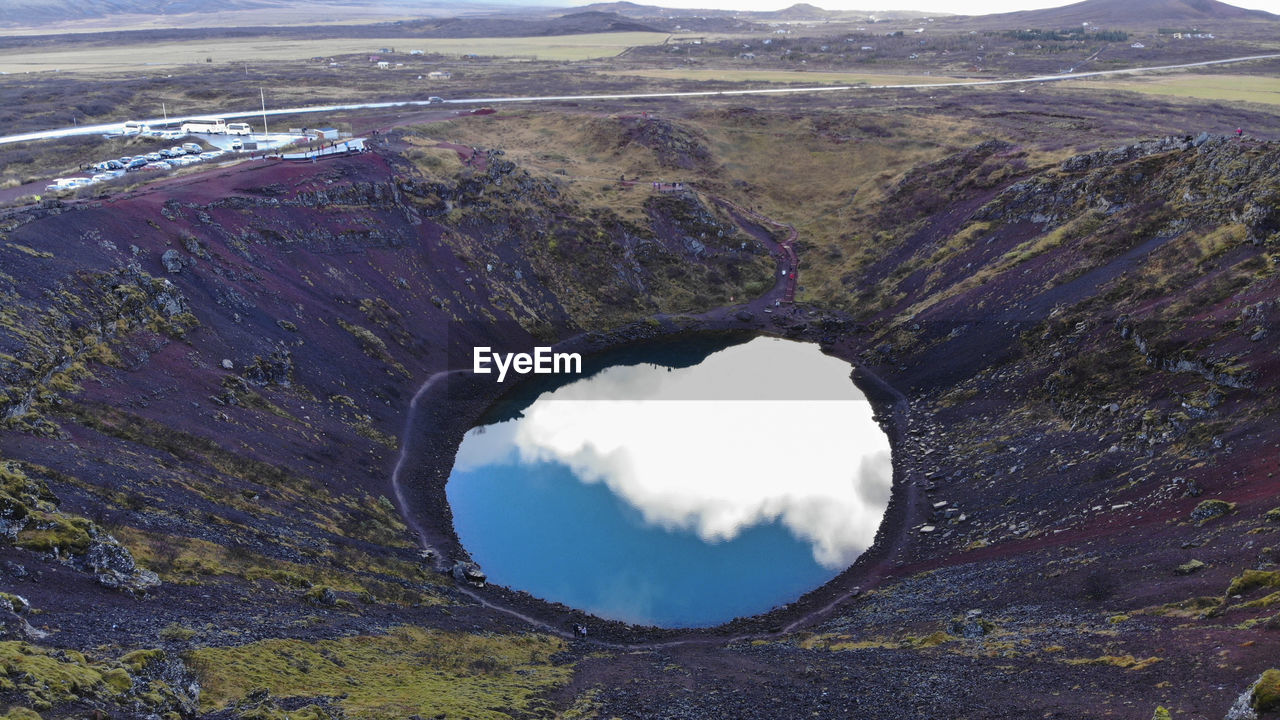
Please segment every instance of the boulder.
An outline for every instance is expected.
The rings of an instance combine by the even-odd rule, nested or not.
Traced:
[[[996,626],[982,617],[982,611],[977,609],[971,609],[962,617],[955,617],[950,620],[947,631],[951,635],[968,639],[980,638],[994,630]]]
[[[171,273],[178,273],[182,272],[184,265],[183,259],[181,253],[174,249],[168,249],[162,254],[161,261],[167,271]]]
[[[1203,501],[1190,513],[1190,519],[1203,523],[1215,518],[1225,515],[1235,510],[1235,504],[1221,500],[1213,499]]]
[[[331,587],[325,586],[316,586],[307,591],[304,596],[308,603],[321,607],[333,607],[337,606],[339,601],[337,595]]]
[[[5,494],[0,494],[0,536],[11,540],[15,539],[17,535],[28,523],[29,511],[25,504]]]
[[[481,587],[485,585],[487,578],[485,574],[476,563],[467,561],[458,561],[452,568],[451,574],[456,581],[469,583]]]
[[[1205,563],[1197,559],[1193,559],[1188,562],[1178,566],[1174,571],[1178,575],[1190,575],[1208,566]]]
[[[129,551],[110,536],[99,536],[93,540],[81,561],[85,569],[94,575],[98,583],[108,588],[137,592],[141,592],[160,583],[158,576],[152,572],[138,567]]]

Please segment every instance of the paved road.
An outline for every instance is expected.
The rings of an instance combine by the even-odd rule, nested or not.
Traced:
[[[1239,63],[1259,60],[1280,59],[1280,54],[1265,54],[1181,64],[1048,75],[1010,79],[907,84],[798,87],[740,90],[549,96],[474,98],[445,100],[444,105],[489,105],[503,103],[612,100],[639,100],[650,99],[844,92],[887,89],[918,89],[1007,85],[1048,82],[1117,75],[1127,75]],[[293,115],[355,110],[437,105],[424,100],[406,100],[389,102],[296,107],[265,111],[267,116]],[[97,125],[69,127],[0,137],[0,144],[82,135],[99,134],[120,130],[122,122]],[[216,116],[229,119],[263,117],[261,109],[241,112],[224,113],[204,112],[199,117]],[[172,125],[198,116],[186,116],[166,119],[156,118],[141,120],[149,124]]]

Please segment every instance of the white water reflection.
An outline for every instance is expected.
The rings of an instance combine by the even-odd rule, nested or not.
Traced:
[[[811,546],[815,561],[836,570],[849,565],[873,540],[890,495],[891,476],[889,441],[873,419],[871,406],[850,380],[850,365],[822,354],[816,346],[760,337],[743,346],[716,353],[696,366],[656,373],[651,366],[617,366],[543,396],[525,411],[525,418],[471,432],[459,450],[454,472],[518,463],[555,462],[567,466],[584,483],[602,483],[640,512],[647,523],[668,529],[691,530],[707,543],[732,540],[747,528],[777,521]]]

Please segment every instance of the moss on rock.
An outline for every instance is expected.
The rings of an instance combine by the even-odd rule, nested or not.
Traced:
[[[8,610],[18,614],[22,614],[30,611],[30,603],[22,596],[5,592],[0,592],[0,610]]]
[[[165,661],[166,656],[164,651],[160,649],[144,649],[131,652],[121,657],[120,662],[131,671],[136,672],[140,672],[144,671],[154,663]]]
[[[239,646],[197,649],[186,656],[196,669],[203,688],[201,701],[204,712],[240,704],[263,689],[278,698],[306,698],[344,696],[338,703],[350,718],[408,717],[416,714],[496,720],[514,714],[543,715],[548,710],[540,696],[570,680],[571,668],[551,662],[552,657],[566,648],[561,639],[545,635],[500,635],[437,631],[405,626],[385,635],[349,637],[312,642],[286,639],[267,640]]]
[[[1180,575],[1190,575],[1207,567],[1207,564],[1197,559],[1193,559],[1179,566],[1175,570],[1175,574]]]
[[[1265,671],[1259,679],[1253,690],[1251,704],[1254,710],[1261,712],[1267,712],[1280,711],[1280,669],[1271,668]]]
[[[56,705],[95,695],[103,685],[102,673],[84,661],[82,656],[53,651],[23,642],[8,641],[0,643],[0,670],[13,686],[13,690],[24,696],[32,708],[43,710],[52,708]]]
[[[87,551],[92,541],[93,525],[88,519],[60,514],[37,511],[31,515],[27,528],[19,532],[15,544],[20,547],[39,552],[55,552],[62,556],[81,554]]]
[[[1227,597],[1243,594],[1257,588],[1280,587],[1280,571],[1267,571],[1248,569],[1232,580],[1225,593]]]
[[[1234,511],[1236,507],[1235,503],[1231,503],[1226,501],[1215,499],[1212,499],[1203,501],[1197,505],[1190,515],[1191,519],[1197,521],[1202,524],[1215,518],[1223,516]]]

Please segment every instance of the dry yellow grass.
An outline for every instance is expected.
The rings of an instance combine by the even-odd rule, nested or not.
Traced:
[[[864,84],[873,86],[884,85],[944,83],[961,82],[960,78],[925,75],[899,75],[864,73],[813,72],[774,70],[707,68],[675,68],[671,69],[651,69],[600,71],[605,75],[674,80],[715,81],[817,85],[849,85]]]
[[[532,172],[551,175],[569,183],[568,192],[587,206],[606,207],[626,218],[641,215],[649,181],[705,181],[736,202],[755,207],[771,218],[795,224],[801,238],[825,261],[803,267],[804,297],[846,297],[841,278],[875,257],[885,239],[858,232],[864,215],[909,168],[985,139],[972,124],[954,120],[912,116],[896,112],[848,110],[827,117],[839,127],[824,130],[811,121],[795,122],[789,115],[765,113],[746,123],[713,109],[692,118],[670,118],[673,123],[698,135],[709,149],[717,169],[713,177],[699,179],[698,172],[661,166],[653,150],[625,140],[616,119],[576,114],[497,115],[434,124],[417,129],[422,135],[472,145],[503,148],[510,158]],[[619,174],[642,183],[629,189],[618,188]],[[754,189],[744,193],[734,186],[738,179]],[[849,135],[849,141],[839,142],[832,135]]]
[[[421,14],[411,7],[390,5],[381,3],[361,6],[326,5],[323,14],[318,14],[314,8],[305,6],[267,8],[248,10],[220,10],[216,13],[202,12],[169,14],[125,13],[61,21],[56,24],[6,26],[1,30],[5,36],[31,36],[35,35],[96,33],[153,29],[287,26],[357,25],[419,19]]]
[[[1157,95],[1195,99],[1280,105],[1280,78],[1260,75],[1206,74],[1191,74],[1163,75],[1140,79],[1127,78],[1122,80],[1102,79],[1073,82],[1069,86],[1079,88],[1121,90]]]
[[[673,181],[693,179],[687,175],[660,166],[653,154],[641,146],[620,144],[622,133],[616,121],[607,117],[590,117],[553,113],[540,113],[532,115],[499,115],[429,125],[413,129],[417,135],[470,145],[503,149],[509,158],[534,173],[553,176],[569,185],[569,193],[589,206],[605,207],[625,218],[635,219],[643,213],[643,204],[649,192],[644,183],[657,180]],[[627,188],[618,186],[619,175],[640,179],[641,184]]]
[[[379,48],[395,48],[404,53],[411,49],[448,55],[476,54],[485,56],[528,57],[546,60],[579,60],[614,56],[630,47],[663,43],[668,36],[663,33],[632,32],[571,35],[551,37],[436,39],[384,38],[289,40],[263,37],[243,39],[226,38],[195,41],[150,43],[119,46],[88,44],[49,50],[24,48],[0,53],[0,71],[12,73],[53,71],[74,72],[128,72],[204,63],[211,57],[214,63],[299,60],[317,56],[330,56],[378,52]]]

